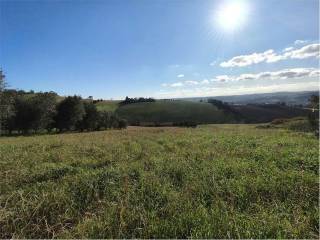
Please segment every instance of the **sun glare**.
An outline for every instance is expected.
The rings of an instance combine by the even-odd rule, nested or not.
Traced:
[[[224,31],[231,32],[235,31],[239,29],[246,23],[248,15],[249,9],[248,4],[243,0],[231,0],[223,3],[218,9],[215,15],[215,20],[219,27],[221,27]]]

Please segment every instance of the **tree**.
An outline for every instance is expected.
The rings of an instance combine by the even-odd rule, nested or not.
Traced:
[[[125,119],[120,119],[118,125],[118,126],[120,129],[124,129],[127,128],[128,123],[127,122]]]
[[[82,121],[79,122],[77,126],[78,129],[82,131],[85,130],[93,131],[94,130],[98,129],[99,123],[99,113],[95,105],[91,102],[84,102],[84,106],[85,114],[83,117]]]
[[[5,95],[5,90],[7,86],[5,79],[5,75],[4,75],[2,70],[0,68],[0,135],[2,134],[5,123],[9,117],[12,112],[11,105],[11,101],[12,99]]]
[[[127,95],[125,99],[125,100],[120,102],[119,104],[122,105],[137,103],[142,102],[155,102],[156,100],[152,98],[142,98],[144,97],[136,98],[129,98]]]
[[[34,112],[36,115],[34,120],[33,127],[35,131],[39,129],[45,129],[49,131],[52,129],[54,121],[53,119],[56,113],[56,94],[52,92],[47,92],[43,93],[38,93],[31,99],[34,110]]]
[[[57,109],[57,114],[55,118],[55,127],[61,131],[66,130],[73,130],[75,129],[77,124],[82,120],[85,114],[85,111],[83,103],[81,97],[77,96],[72,96],[74,97],[68,96],[70,97],[67,97],[58,104]]]
[[[117,116],[118,115],[112,114],[111,113],[110,120],[110,127],[115,129],[119,128],[119,120]]]
[[[36,110],[36,109],[33,104],[31,99],[24,96],[17,96],[14,101],[14,105],[15,113],[14,118],[11,120],[14,121],[14,126],[18,132],[27,133],[30,129],[34,129],[36,124],[35,125],[37,115]]]
[[[101,128],[106,129],[111,128],[111,124],[110,119],[111,114],[110,113],[106,111],[103,111],[99,113],[99,120],[98,124],[99,128]]]

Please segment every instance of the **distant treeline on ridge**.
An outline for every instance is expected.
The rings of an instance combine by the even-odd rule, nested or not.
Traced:
[[[156,100],[152,98],[142,98],[144,97],[136,98],[130,98],[127,96],[124,101],[122,101],[118,104],[123,105],[136,103],[147,102],[155,102]]]

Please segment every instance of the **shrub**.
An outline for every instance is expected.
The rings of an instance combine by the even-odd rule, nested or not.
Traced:
[[[127,122],[125,119],[120,119],[119,122],[118,126],[120,129],[124,129],[127,128],[128,123]]]
[[[70,96],[61,101],[57,107],[57,114],[55,118],[56,126],[60,131],[65,130],[74,130],[78,124],[82,121],[86,113],[84,107],[81,97],[77,96],[73,96],[73,97]]]
[[[279,119],[275,119],[270,123],[274,125],[282,124],[289,121],[287,120],[289,119],[277,118]]]

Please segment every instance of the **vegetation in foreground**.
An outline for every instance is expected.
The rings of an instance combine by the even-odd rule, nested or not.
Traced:
[[[97,132],[21,137],[4,137],[0,139],[0,238],[189,238],[317,238],[319,233],[319,222],[318,141],[312,134],[297,132],[281,128],[258,128],[254,125],[209,125],[196,128],[133,128]]]

